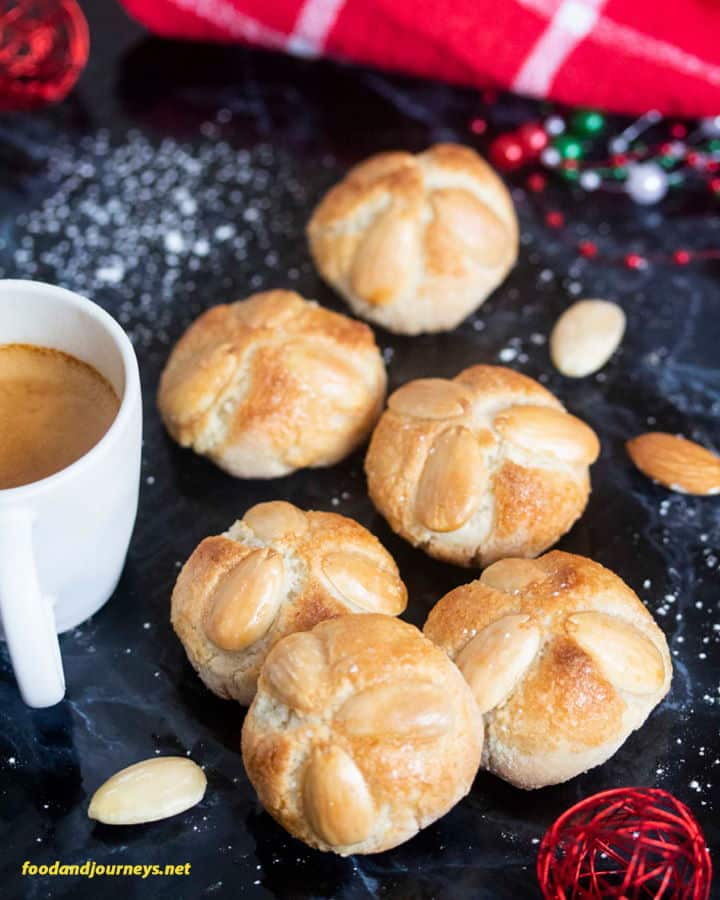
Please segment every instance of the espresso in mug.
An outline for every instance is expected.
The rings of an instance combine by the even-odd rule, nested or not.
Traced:
[[[0,490],[32,483],[56,473],[84,456],[106,433],[118,413],[120,402],[111,385],[95,368],[60,350],[25,344],[0,344]]]

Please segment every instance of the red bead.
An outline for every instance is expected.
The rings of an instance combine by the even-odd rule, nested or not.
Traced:
[[[503,170],[508,171],[521,167],[526,162],[524,151],[522,146],[514,134],[511,133],[498,136],[490,145],[490,155],[491,159],[497,167]]]
[[[621,788],[602,792],[583,800],[561,815],[544,836],[538,852],[537,875],[543,897],[547,900],[580,896],[590,900],[613,897],[618,898],[662,897],[668,900],[708,900],[712,876],[712,866],[704,834],[688,807],[664,790],[653,788]]]
[[[660,144],[658,149],[659,155],[663,156],[667,156],[674,155],[674,145],[670,142],[665,142]]]
[[[688,264],[691,260],[691,253],[686,250],[678,250],[673,253],[672,258],[675,264],[680,265],[684,265]]]
[[[630,157],[626,154],[618,153],[611,156],[610,162],[613,167],[622,167],[626,165],[630,161]]]
[[[714,177],[709,180],[709,186],[712,191],[716,194],[720,193],[720,177]]]
[[[567,170],[575,171],[579,169],[579,164],[577,160],[573,159],[565,159],[562,164],[562,169]]]
[[[593,242],[587,240],[579,242],[578,249],[582,256],[588,258],[595,258],[598,254],[598,250],[597,245]]]
[[[546,188],[547,180],[543,174],[537,172],[531,174],[528,178],[526,183],[529,190],[535,193],[540,193]]]
[[[689,151],[686,155],[686,160],[689,165],[693,167],[698,167],[702,163],[704,159],[703,155],[695,151]]]
[[[562,213],[558,211],[548,211],[545,216],[545,221],[548,226],[552,228],[561,228],[564,224],[565,221]]]
[[[537,157],[548,144],[548,135],[540,124],[531,122],[520,127],[517,132],[517,138],[528,157]]]
[[[487,123],[484,119],[480,118],[473,118],[470,123],[470,128],[471,132],[477,135],[481,135],[485,133],[487,129]]]
[[[673,138],[677,139],[681,139],[687,136],[688,130],[684,124],[680,123],[674,123],[670,129],[670,133]]]
[[[642,256],[635,253],[625,255],[624,260],[625,264],[628,268],[635,269],[641,269],[647,267],[647,260]]]

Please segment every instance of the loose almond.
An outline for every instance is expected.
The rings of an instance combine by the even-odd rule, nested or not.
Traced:
[[[215,589],[205,628],[206,633],[212,642],[224,650],[237,651],[244,649],[265,634],[276,617],[285,593],[283,558],[273,550],[260,549],[253,552],[222,577]]]
[[[603,367],[618,347],[624,334],[626,322],[624,312],[617,304],[603,300],[581,300],[570,306],[558,319],[553,329],[550,340],[550,352],[553,363],[560,372],[569,377],[583,377],[596,372]]]
[[[486,471],[480,447],[471,432],[462,426],[445,429],[435,440],[427,457],[419,482],[416,500],[416,511],[419,521],[428,529],[439,532],[449,532],[461,527],[473,514],[479,505],[486,476]]]
[[[336,590],[348,601],[366,611],[397,615],[405,609],[407,602],[407,594],[399,575],[380,567],[377,561],[357,553],[340,551],[326,555],[322,562],[322,571]]]
[[[572,464],[589,465],[596,461],[600,448],[599,441],[594,431],[579,419],[561,410],[533,405],[518,405],[507,409],[498,415],[494,421],[495,426],[505,439],[518,446],[531,452],[554,456]]]
[[[338,712],[335,720],[349,733],[355,735],[387,735],[419,740],[435,738],[450,731],[453,719],[452,705],[448,700],[446,690],[431,683],[417,683],[405,681],[401,683],[387,683],[365,689],[349,699]]]
[[[521,592],[532,583],[547,578],[546,573],[537,563],[531,560],[516,558],[505,558],[494,563],[484,570],[480,578],[481,583],[494,589],[513,595]]]
[[[537,654],[540,643],[540,633],[538,627],[532,623],[528,615],[518,614],[503,617],[483,630],[470,641],[457,657],[456,663],[470,686],[481,713],[487,713],[503,702],[510,694]]]
[[[437,378],[416,379],[397,389],[388,399],[388,406],[393,412],[418,418],[437,420],[455,417],[463,415],[471,402],[467,390],[461,385],[449,380]]]
[[[304,534],[308,528],[307,518],[304,512],[294,505],[284,501],[271,501],[257,504],[249,509],[243,517],[244,521],[261,540],[270,541],[289,536],[298,536]]]
[[[338,747],[331,746],[324,749],[316,748],[313,752],[305,772],[303,784],[303,804],[307,818],[313,830],[324,842],[334,847],[341,847],[362,842],[368,837],[372,830],[375,818],[374,806],[365,779],[350,756]]]
[[[88,810],[89,818],[111,825],[129,825],[157,821],[183,812],[200,802],[205,794],[207,783],[203,770],[193,761],[185,757],[154,757],[130,766],[118,772],[105,782],[93,795]]]
[[[637,468],[650,478],[675,491],[697,495],[712,495],[720,493],[720,457],[696,443],[682,437],[660,432],[651,432],[639,436],[627,442],[626,449]]]
[[[662,655],[654,643],[634,626],[618,617],[593,611],[571,614],[566,623],[566,629],[573,639],[595,660],[605,678],[618,688],[636,694],[648,694],[656,692],[662,686],[665,676],[665,667]]]

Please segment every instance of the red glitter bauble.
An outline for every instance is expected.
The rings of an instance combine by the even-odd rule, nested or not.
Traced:
[[[538,123],[530,122],[520,127],[516,134],[517,138],[528,157],[537,157],[548,144],[548,135],[542,126]]]
[[[688,808],[666,791],[652,788],[621,788],[600,793],[583,800],[562,815],[548,831],[541,842],[537,863],[537,873],[544,900],[592,900],[596,898],[615,898],[619,900],[708,900],[712,871],[710,858],[702,831]]]
[[[678,265],[685,265],[690,262],[692,257],[690,252],[686,250],[680,249],[674,252],[672,256],[673,261]]]
[[[545,221],[548,226],[554,228],[561,228],[564,224],[564,217],[562,213],[552,209],[545,214]]]
[[[492,161],[499,169],[507,171],[521,167],[526,161],[526,156],[523,148],[516,136],[510,133],[502,135],[493,140],[490,146],[490,156]]]
[[[76,0],[0,0],[0,111],[30,109],[64,99],[75,84],[87,60],[89,48],[88,27]]]

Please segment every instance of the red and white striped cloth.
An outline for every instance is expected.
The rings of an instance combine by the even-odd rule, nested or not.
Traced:
[[[326,56],[467,85],[506,87],[523,94],[602,109],[638,113],[654,107],[667,114],[694,116],[720,115],[720,0],[522,0],[121,0],[131,15],[159,35],[198,40],[248,43],[304,56]]]

